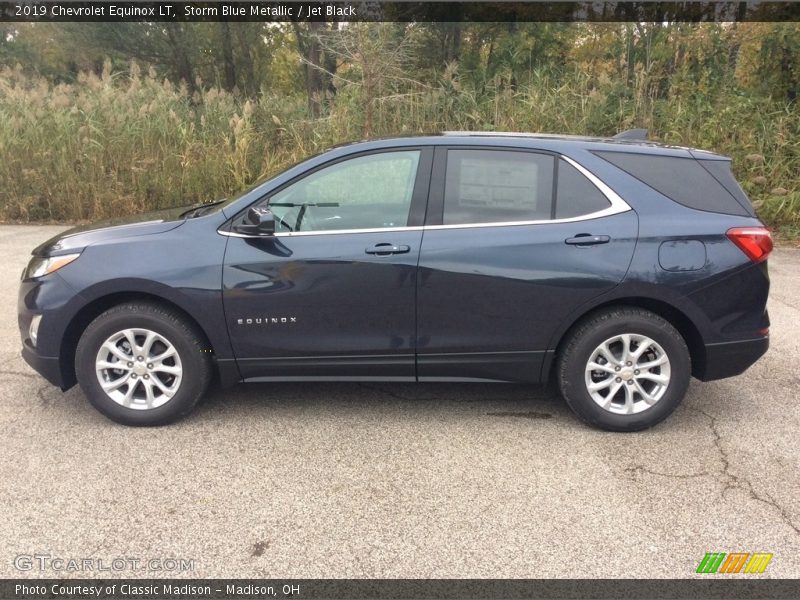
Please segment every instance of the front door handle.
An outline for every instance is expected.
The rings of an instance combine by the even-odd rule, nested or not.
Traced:
[[[396,254],[407,253],[411,250],[408,245],[398,245],[390,243],[379,243],[368,247],[365,249],[365,253],[381,256]]]
[[[579,234],[574,237],[568,238],[565,241],[566,244],[581,246],[588,246],[608,243],[610,240],[610,236],[606,235]]]

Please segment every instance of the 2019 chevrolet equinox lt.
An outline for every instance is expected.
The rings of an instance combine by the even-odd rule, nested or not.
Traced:
[[[768,258],[773,241],[730,171],[730,159],[710,152],[650,143],[629,133],[609,139],[523,134],[459,133],[364,142],[338,147],[299,164],[234,199],[70,230],[37,247],[22,277],[18,309],[24,359],[50,382],[66,390],[78,382],[91,403],[110,419],[130,425],[159,425],[188,414],[215,378],[222,387],[241,381],[347,380],[557,382],[566,403],[587,423],[613,431],[636,431],[652,426],[667,417],[685,396],[691,375],[704,381],[739,375],[768,350]]]

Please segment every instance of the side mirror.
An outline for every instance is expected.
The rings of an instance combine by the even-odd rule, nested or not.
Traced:
[[[238,233],[256,236],[272,236],[275,232],[275,219],[270,209],[265,206],[260,207],[251,207],[248,211],[243,221],[233,228]]]

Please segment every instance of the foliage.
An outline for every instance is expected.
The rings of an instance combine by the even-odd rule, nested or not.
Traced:
[[[732,156],[737,176],[767,222],[795,235],[800,229],[800,124],[796,100],[800,39],[797,24],[519,24],[515,23],[359,24],[337,29],[230,23],[228,34],[215,22],[173,30],[164,25],[132,24],[126,40],[102,23],[91,42],[83,29],[40,24],[7,33],[0,46],[0,96],[0,218],[25,221],[90,219],[214,199],[229,195],[280,168],[337,143],[361,138],[455,130],[539,131],[607,136],[630,127],[647,127],[654,140],[704,148]],[[168,49],[180,35],[187,63],[176,62]],[[151,57],[150,66],[122,62],[126,56]],[[214,54],[227,34],[232,42],[224,56]],[[188,67],[192,82],[178,75]],[[103,63],[98,45],[109,50]],[[69,57],[57,49],[73,48]]]

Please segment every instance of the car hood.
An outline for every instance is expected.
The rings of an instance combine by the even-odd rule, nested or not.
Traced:
[[[72,228],[51,238],[33,250],[33,255],[46,255],[80,249],[105,240],[124,237],[149,235],[166,232],[183,224],[186,220],[180,216],[192,207],[185,206],[136,215],[111,219]]]

